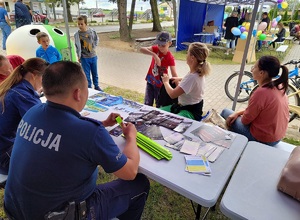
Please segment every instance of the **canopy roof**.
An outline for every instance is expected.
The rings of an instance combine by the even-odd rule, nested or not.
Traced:
[[[203,3],[211,4],[228,5],[254,5],[255,1],[256,0],[190,0],[193,1]],[[264,4],[265,5],[272,5],[277,4],[277,0],[267,0],[263,1],[259,1],[259,2]]]

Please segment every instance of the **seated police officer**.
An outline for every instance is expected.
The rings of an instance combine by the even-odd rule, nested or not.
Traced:
[[[88,97],[88,87],[85,75],[81,68],[78,64],[68,61],[60,61],[49,66],[44,73],[42,83],[47,102],[35,106],[26,113],[19,124],[13,149],[5,192],[5,207],[8,213],[15,219],[29,220],[42,219],[58,219],[54,215],[61,215],[66,216],[72,209],[69,203],[74,202],[80,215],[79,219],[110,219],[114,217],[121,219],[140,219],[142,214],[149,190],[149,180],[142,174],[138,174],[139,152],[136,143],[136,130],[133,124],[122,124],[123,133],[126,137],[126,144],[122,153],[104,127],[115,125],[115,118],[119,115],[113,113],[105,120],[100,122],[80,116],[79,112],[83,109]],[[119,179],[104,184],[96,185],[99,164],[106,172],[115,174]]]

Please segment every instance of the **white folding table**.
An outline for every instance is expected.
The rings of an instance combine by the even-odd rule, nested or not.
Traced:
[[[245,150],[242,155],[240,160],[226,189],[222,199],[220,207],[223,214],[232,219],[278,220],[300,220],[300,202],[285,194],[277,190],[277,185],[280,174],[288,159],[291,152],[289,152],[256,142],[249,142]]]
[[[216,203],[232,172],[236,164],[248,141],[247,138],[241,135],[237,135],[230,149],[225,149],[216,162],[210,164],[210,166],[212,171],[211,176],[205,176],[197,174],[192,174],[185,171],[185,163],[184,154],[172,149],[170,149],[174,157],[170,161],[164,160],[157,160],[142,150],[140,150],[140,158],[139,171],[155,181],[169,188],[200,205],[206,207],[213,207]],[[98,120],[104,120],[112,112],[118,112],[125,119],[129,113],[113,110],[113,107],[106,112],[92,113],[88,116]],[[184,134],[191,137],[196,137],[190,133],[201,125],[199,121],[189,120],[193,122],[193,124]],[[117,145],[122,149],[125,147],[125,138],[112,136]],[[162,134],[166,133],[171,134],[171,130],[161,127]],[[166,144],[165,141],[156,141],[162,145]],[[157,110],[159,109],[148,106],[144,107]],[[89,90],[91,95],[96,91]],[[113,128],[108,128],[109,130]]]

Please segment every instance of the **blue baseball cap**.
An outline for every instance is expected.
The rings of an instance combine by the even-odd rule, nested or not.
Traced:
[[[155,39],[154,44],[163,45],[164,45],[168,42],[171,42],[172,40],[172,39],[171,35],[167,32],[163,32],[159,33],[156,37],[156,41]]]

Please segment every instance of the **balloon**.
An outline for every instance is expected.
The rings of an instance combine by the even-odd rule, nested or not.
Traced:
[[[244,26],[241,26],[240,29],[241,33],[242,33],[247,30],[246,29]]]
[[[254,38],[257,34],[257,30],[253,30],[252,35]]]
[[[239,36],[241,33],[240,29],[239,29],[236,27],[235,27],[231,29],[232,34],[236,36]]]
[[[282,9],[282,8],[281,4],[279,4],[277,5],[278,9]]]
[[[259,36],[259,40],[265,40],[266,38],[266,34],[262,34]]]
[[[281,5],[282,8],[285,9],[288,7],[288,3],[286,2],[282,2]]]
[[[250,23],[248,21],[245,26],[246,30],[249,30],[250,26]]]
[[[243,22],[242,25],[243,26],[245,26],[247,22]]]
[[[245,40],[247,37],[248,36],[244,33],[243,32],[240,36],[240,39]]]
[[[276,17],[276,21],[279,22],[281,19],[282,18],[281,15],[279,15]]]
[[[261,22],[258,26],[258,28],[256,29],[261,30],[265,30],[267,27],[267,22]]]
[[[257,31],[257,36],[260,36],[262,33],[262,31],[260,30]]]
[[[272,21],[272,24],[271,25],[273,28],[277,26],[277,21]]]
[[[283,2],[283,0],[277,0],[277,4],[278,2],[279,4]]]
[[[242,26],[243,25],[238,25],[239,30]]]

